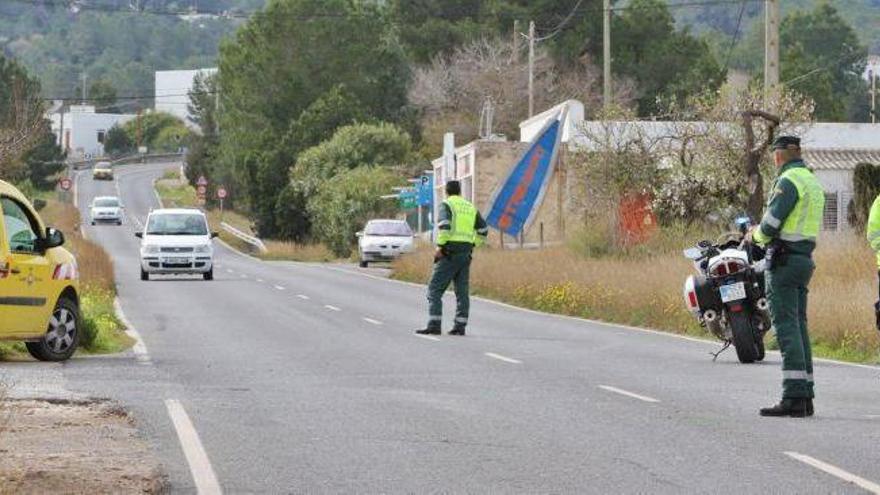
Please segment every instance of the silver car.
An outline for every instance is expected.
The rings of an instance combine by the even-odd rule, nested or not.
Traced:
[[[114,196],[101,196],[94,198],[90,206],[90,216],[92,225],[99,223],[113,223],[117,225],[122,225],[123,221],[123,213],[124,207],[119,199]]]

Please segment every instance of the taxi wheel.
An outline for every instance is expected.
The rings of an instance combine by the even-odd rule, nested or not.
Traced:
[[[41,361],[63,361],[69,359],[76,350],[79,342],[79,309],[73,301],[62,297],[58,302],[50,319],[47,332],[40,341],[26,343],[27,350],[33,357]]]

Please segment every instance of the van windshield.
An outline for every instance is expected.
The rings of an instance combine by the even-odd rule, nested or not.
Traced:
[[[185,213],[163,214],[152,215],[149,220],[146,231],[146,235],[207,235],[207,227],[205,219],[202,215]]]
[[[94,203],[94,207],[118,207],[119,203],[117,199],[109,198],[103,199],[96,199]]]

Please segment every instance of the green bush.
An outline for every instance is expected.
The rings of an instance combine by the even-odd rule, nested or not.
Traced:
[[[105,154],[114,157],[134,152],[135,144],[124,129],[118,125],[115,125],[107,131],[103,145]]]
[[[83,292],[80,303],[81,308],[80,337],[80,344],[83,349],[92,352],[118,352],[122,347],[117,334],[122,331],[123,325],[116,316],[113,304],[113,294],[109,291],[97,289],[88,289]]]
[[[374,166],[372,167],[360,167],[339,174],[324,183],[308,204],[308,210],[313,222],[313,231],[318,240],[324,243],[338,257],[348,257],[351,253],[351,249],[356,239],[355,234],[371,218],[394,216],[397,211],[396,202],[379,197],[389,192],[392,187],[403,185],[404,181],[396,174],[385,168]]]

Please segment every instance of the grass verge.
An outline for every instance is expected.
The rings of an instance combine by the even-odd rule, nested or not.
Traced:
[[[218,232],[220,239],[234,248],[240,251],[265,260],[313,262],[328,262],[337,259],[330,250],[321,244],[300,244],[286,241],[264,240],[267,252],[261,252],[222,228],[220,223],[225,223],[249,235],[254,235],[251,220],[246,216],[233,210],[226,210],[221,214],[218,209],[211,209],[206,212],[212,231]],[[165,207],[196,207],[197,203],[196,191],[191,185],[178,179],[173,171],[156,182],[156,189]]]
[[[98,245],[82,237],[79,229],[80,217],[78,210],[72,204],[49,200],[40,213],[45,223],[63,231],[67,240],[65,247],[76,257],[80,273],[80,286],[81,328],[79,352],[98,354],[119,352],[132,346],[134,342],[125,332],[125,327],[116,316],[113,304],[115,296],[114,272],[112,262],[108,254]],[[1,342],[0,347],[0,359],[18,359],[28,355],[25,346],[20,342]]]
[[[540,250],[508,250],[480,249],[475,254],[471,274],[471,290],[476,294],[531,309],[621,324],[650,328],[712,339],[685,308],[681,295],[684,279],[693,272],[692,264],[679,253],[690,241],[664,242],[653,254],[643,250],[610,256],[586,256],[571,246]],[[876,297],[876,269],[873,255],[860,239],[850,234],[841,233],[821,239],[815,258],[817,270],[811,283],[809,318],[814,351],[817,356],[864,363],[877,363],[880,335],[874,327],[873,304]],[[430,250],[424,250],[394,262],[394,278],[423,283],[427,281],[432,267]],[[769,348],[776,348],[775,340],[768,339]]]

